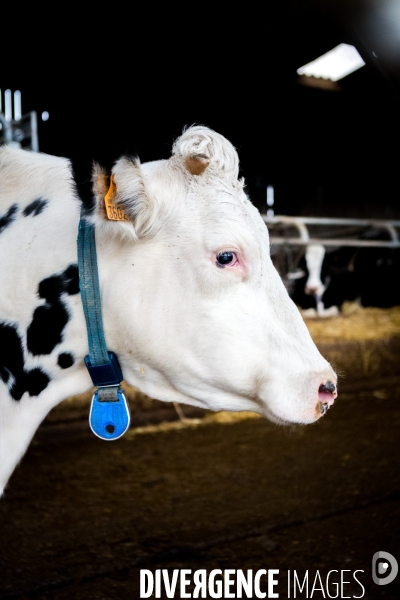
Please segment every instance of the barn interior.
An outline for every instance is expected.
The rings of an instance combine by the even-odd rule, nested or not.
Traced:
[[[339,374],[339,397],[325,418],[308,427],[280,427],[252,413],[213,413],[148,397],[124,382],[131,413],[131,427],[124,437],[110,445],[92,436],[87,423],[92,392],[66,399],[45,418],[0,501],[0,597],[6,599],[139,598],[140,569],[192,569],[279,569],[278,597],[328,597],[326,576],[333,570],[329,592],[335,594],[334,582],[348,578],[336,597],[399,598],[400,577],[385,586],[373,583],[371,566],[374,553],[384,550],[400,561],[400,496],[398,427],[400,423],[400,298],[398,292],[400,214],[397,141],[400,136],[400,2],[396,0],[293,0],[272,4],[261,13],[246,11],[221,19],[187,15],[165,20],[166,26],[133,34],[131,24],[120,24],[124,33],[89,31],[86,27],[74,24],[75,47],[71,48],[71,30],[51,32],[36,14],[36,43],[20,29],[20,42],[28,59],[9,52],[0,73],[1,112],[5,113],[5,90],[20,91],[24,124],[11,115],[13,131],[23,131],[13,141],[29,149],[32,139],[30,115],[36,111],[38,150],[72,159],[88,172],[93,159],[108,167],[122,154],[139,155],[141,162],[169,157],[173,141],[187,124],[202,123],[225,135],[238,150],[247,193],[264,217],[272,238],[272,257],[290,293],[306,283],[305,252],[309,244],[322,244],[335,263],[325,287],[331,286],[331,302],[318,311],[318,298],[308,293],[308,304],[299,307],[315,343]],[[341,44],[354,45],[364,65],[337,81],[299,74],[297,70]],[[287,572],[310,577],[308,593],[295,591]],[[49,49],[54,49],[58,66],[49,60]],[[5,143],[5,126],[1,127],[0,140]],[[334,305],[339,310],[324,314]]]

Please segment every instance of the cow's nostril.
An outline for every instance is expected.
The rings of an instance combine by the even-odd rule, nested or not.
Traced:
[[[318,290],[316,289],[318,288],[308,287],[308,285],[305,289],[305,293],[308,295],[316,295]]]
[[[336,386],[332,381],[328,381],[324,384],[322,384],[319,388],[319,392],[322,393],[332,393],[336,392]]]

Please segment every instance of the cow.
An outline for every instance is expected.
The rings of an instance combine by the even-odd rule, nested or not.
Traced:
[[[397,248],[344,246],[325,249],[321,244],[310,244],[306,249],[304,257],[304,263],[300,262],[298,271],[301,276],[293,280],[290,294],[295,303],[304,310],[303,314],[310,316],[328,317],[339,315],[344,301],[353,301],[364,307],[371,307],[388,308],[400,304],[400,294],[397,286],[393,285],[399,271],[399,252]]]
[[[183,403],[212,410],[255,411],[278,423],[312,423],[321,417],[337,397],[336,374],[313,343],[303,320],[270,260],[268,231],[260,215],[243,190],[244,181],[238,178],[238,154],[228,139],[204,126],[191,126],[175,141],[170,158],[141,164],[138,158],[123,156],[115,162],[111,173],[94,163],[89,193],[68,159],[6,147],[0,148],[0,238],[1,254],[0,342],[0,488],[1,492],[42,420],[53,407],[69,396],[87,391],[92,386],[83,358],[89,353],[86,326],[79,290],[76,241],[81,209],[86,220],[95,226],[102,313],[107,348],[117,355],[125,380],[149,396],[163,401]],[[109,220],[103,199],[111,194],[113,205],[124,212],[124,220]]]
[[[303,275],[293,280],[294,285],[292,286],[291,297],[299,307],[303,309],[305,316],[331,317],[339,315],[339,307],[335,304],[329,303],[325,293],[331,281],[331,275],[327,269],[325,248],[320,244],[311,244],[306,247],[304,257],[304,264],[300,266],[300,273]]]

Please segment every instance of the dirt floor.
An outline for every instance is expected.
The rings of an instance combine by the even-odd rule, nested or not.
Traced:
[[[329,337],[315,334],[318,323],[309,325],[324,354],[343,372],[338,401],[325,417],[313,426],[282,428],[250,413],[214,414],[182,408],[189,419],[179,422],[174,407],[131,393],[133,426],[123,438],[110,444],[98,440],[87,428],[87,398],[73,398],[54,410],[39,429],[25,457],[11,479],[4,498],[0,502],[0,599],[81,600],[139,599],[139,569],[227,569],[279,569],[279,598],[289,598],[286,573],[296,571],[300,579],[309,571],[309,594],[297,592],[296,598],[327,598],[326,575],[332,569],[331,582],[340,581],[341,570],[345,583],[338,597],[400,599],[400,575],[390,585],[376,586],[371,579],[372,556],[379,551],[391,552],[400,563],[400,367],[399,363],[400,337],[396,331],[376,336],[363,340]],[[318,570],[325,591],[310,591]],[[349,331],[351,318],[349,314],[344,328]],[[362,586],[352,577],[355,570]],[[334,598],[336,588],[328,589]]]

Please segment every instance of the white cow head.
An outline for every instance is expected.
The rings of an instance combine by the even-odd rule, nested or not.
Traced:
[[[95,169],[94,180],[97,208],[92,218],[96,224],[106,337],[110,349],[118,352],[126,380],[154,398],[167,401],[176,401],[215,410],[250,410],[262,413],[277,422],[311,422],[319,418],[336,397],[335,374],[317,350],[297,309],[289,297],[270,259],[268,232],[260,215],[243,192],[243,180],[238,180],[238,159],[236,151],[224,137],[205,127],[197,126],[187,129],[175,143],[171,159],[141,164],[138,160],[120,159],[113,168],[112,200],[128,217],[122,222],[107,220],[104,209],[104,197],[109,187],[109,178],[99,167]]]

